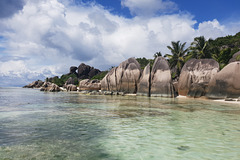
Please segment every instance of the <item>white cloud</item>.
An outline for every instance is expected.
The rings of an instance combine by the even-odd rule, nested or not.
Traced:
[[[22,80],[20,84],[49,76],[67,73],[70,66],[77,65],[83,62],[103,70],[116,65],[130,57],[142,57],[151,58],[155,52],[160,51],[165,54],[169,52],[166,46],[172,41],[191,42],[194,37],[202,35],[209,37],[216,35],[219,36],[224,35],[228,32],[227,28],[222,25],[216,20],[199,23],[199,29],[192,28],[196,22],[190,14],[177,14],[148,17],[137,16],[131,19],[111,14],[101,6],[96,4],[86,5],[71,5],[64,0],[62,4],[56,0],[28,0],[22,10],[11,18],[5,19],[0,21],[0,27],[1,33],[4,37],[4,42],[0,40],[0,46],[6,49],[0,52],[0,79],[10,79],[14,77]],[[152,0],[148,2],[152,5],[161,2],[162,6],[169,6],[164,3],[170,3],[170,1],[158,1]],[[137,2],[132,0],[138,8],[144,9]],[[127,6],[127,2],[131,2],[126,0],[122,2]],[[146,9],[146,13],[150,7]],[[159,8],[153,10],[157,11]]]
[[[225,26],[221,25],[215,18],[213,21],[206,21],[199,24],[198,30],[199,34],[204,35],[206,36],[204,37],[208,39],[210,38],[214,39],[218,37],[227,35]]]
[[[143,16],[153,16],[157,13],[172,13],[172,12],[177,10],[178,9],[177,4],[169,0],[121,0],[121,2],[122,6],[127,7],[128,7],[132,15]]]

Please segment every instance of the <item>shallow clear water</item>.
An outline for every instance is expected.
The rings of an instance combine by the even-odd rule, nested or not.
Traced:
[[[169,160],[236,160],[240,160],[240,104],[228,104],[204,100],[155,98],[141,97],[115,96],[88,96],[75,93],[46,93],[31,89],[11,88],[0,88],[0,159],[39,159],[100,160],[160,160],[158,159]]]

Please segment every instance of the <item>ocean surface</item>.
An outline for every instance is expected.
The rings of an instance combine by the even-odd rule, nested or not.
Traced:
[[[155,98],[128,96],[90,96],[77,93],[62,92],[58,93],[41,92],[34,89],[10,88],[0,88],[0,159],[3,160],[49,160],[148,160],[240,160],[240,104],[231,104],[216,102],[208,100],[202,100],[178,98],[173,99],[163,98]]]

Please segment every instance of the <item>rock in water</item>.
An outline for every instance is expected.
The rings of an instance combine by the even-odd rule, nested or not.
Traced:
[[[215,99],[221,98],[219,99],[226,98],[238,98],[240,95],[240,62],[232,62],[225,67],[219,72],[218,72],[210,82],[207,91],[206,97],[211,98],[217,98]]]
[[[136,60],[135,58],[130,58],[126,61],[122,62],[119,66],[116,71],[117,79],[117,84],[118,92],[131,93],[136,93],[137,91],[137,86],[139,82],[139,79],[141,75],[141,70],[140,65]]]
[[[111,70],[103,79],[101,82],[101,86],[102,86],[101,90],[104,91],[118,92],[131,93],[136,93],[137,89],[138,82],[141,75],[141,71],[139,63],[137,62],[135,58],[129,58],[129,59],[121,63],[119,66],[112,69]]]
[[[212,78],[216,75],[219,70],[219,63],[212,59],[192,59],[188,61],[187,61],[183,67],[181,72],[178,84],[178,91],[179,95],[186,96],[194,97],[198,97],[200,95],[204,95],[205,92],[204,93],[200,93],[198,92],[205,90],[206,87],[206,86]],[[190,86],[195,87],[192,92],[188,93],[191,88],[192,87]],[[201,89],[199,91],[196,91],[196,86]]]
[[[57,92],[61,91],[60,87],[57,85],[53,83],[48,82],[44,82],[44,83],[40,89],[40,91],[46,91],[53,92]]]
[[[168,97],[174,97],[174,91],[172,83],[171,73],[168,62],[162,57],[158,57],[155,61],[152,68],[151,75],[151,96]]]
[[[77,86],[72,84],[70,84],[66,86],[67,91],[77,91]]]
[[[86,79],[79,82],[79,90],[82,91],[87,91],[85,90],[90,91],[97,91],[101,90],[101,82],[98,80],[94,80]]]
[[[140,80],[138,87],[138,90],[137,95],[144,96],[150,96],[150,82],[151,84],[150,80],[151,76],[150,71],[151,73],[150,68],[150,64],[148,64],[144,69],[141,77]]]
[[[40,88],[43,84],[44,82],[40,80],[36,81],[35,81],[23,87],[24,88]]]

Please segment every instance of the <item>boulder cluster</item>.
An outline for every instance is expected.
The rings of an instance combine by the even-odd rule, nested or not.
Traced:
[[[142,70],[138,61],[134,58],[130,58],[122,63],[117,67],[112,68],[101,81],[99,80],[90,80],[90,78],[99,73],[99,70],[82,63],[78,68],[74,66],[70,67],[70,74],[76,74],[78,78],[80,78],[78,87],[73,84],[73,79],[69,78],[65,83],[65,87],[67,91],[77,91],[88,92],[110,95],[135,94],[141,96],[148,96],[167,97],[172,98],[178,95],[196,98],[202,97],[218,99],[227,98],[236,98],[240,97],[240,63],[236,57],[240,53],[236,53],[233,57],[232,62],[230,63],[219,72],[219,63],[212,59],[192,59],[186,62],[181,71],[178,81],[172,81],[171,72],[168,61],[162,57],[157,57],[152,66],[149,64]],[[43,82],[39,80],[23,87],[28,88],[40,88],[41,91],[48,91],[55,92],[63,90],[54,83],[48,82]]]
[[[139,95],[153,96],[168,97],[174,97],[174,89],[172,83],[171,74],[168,62],[162,57],[158,57],[155,61],[151,70],[150,64],[148,64],[142,72],[140,65],[135,58],[130,58],[122,63],[117,67],[113,68],[103,79],[101,82],[101,91],[106,91],[124,93],[131,93]]]

